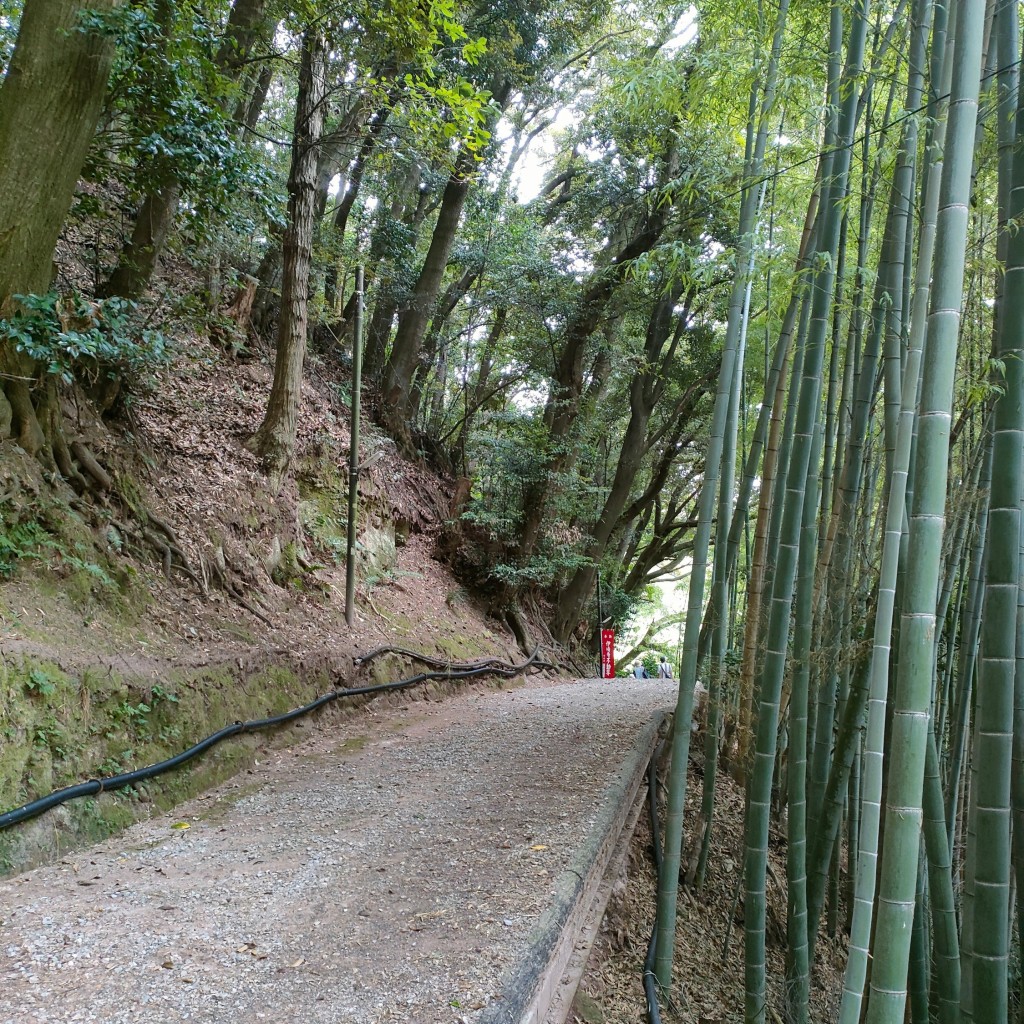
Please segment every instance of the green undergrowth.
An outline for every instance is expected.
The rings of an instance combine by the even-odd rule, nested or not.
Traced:
[[[348,479],[339,471],[337,458],[324,456],[305,460],[297,474],[299,493],[299,523],[314,549],[316,559],[328,565],[343,566],[346,557],[348,520]],[[357,543],[357,563],[362,577],[369,579],[394,571],[397,548],[401,542],[396,530],[390,501],[367,485],[361,485],[358,515],[360,539]]]
[[[298,675],[285,667],[270,667],[244,677],[228,669],[168,672],[159,682],[126,678],[108,669],[91,669],[71,674],[52,661],[6,655],[0,658],[0,810],[8,810],[75,782],[118,774],[166,759],[232,722],[276,715],[314,698],[330,686],[324,675]],[[0,875],[23,869],[69,848],[104,837],[157,810],[164,810],[235,773],[250,762],[258,745],[268,742],[267,734],[231,738],[182,767],[124,791],[71,801],[35,820],[0,833]],[[295,733],[294,728],[280,730],[271,742],[287,743]]]

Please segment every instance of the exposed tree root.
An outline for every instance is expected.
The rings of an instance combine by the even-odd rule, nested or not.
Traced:
[[[70,444],[70,451],[82,469],[102,492],[110,492],[114,490],[114,485],[110,476],[83,442],[75,441]]]
[[[62,432],[57,431],[54,436],[60,440],[51,447],[62,474],[80,495],[92,497],[97,505],[110,507],[113,502],[129,522],[138,524],[133,528],[120,519],[110,518],[106,520],[119,531],[128,550],[132,550],[141,557],[147,546],[160,557],[165,577],[170,579],[172,571],[177,571],[193,582],[204,598],[209,595],[203,579],[195,572],[172,527],[163,519],[148,509],[137,510],[118,489],[114,480],[82,439],[76,439],[68,445],[64,445]],[[89,504],[79,501],[79,511],[89,510]],[[133,543],[133,535],[141,538],[143,545]]]
[[[235,579],[223,547],[219,544],[214,547],[212,557],[200,556],[200,569],[203,585],[207,592],[212,584],[219,585],[228,596],[232,600],[270,628],[274,628],[273,622],[247,599],[240,586]]]
[[[518,607],[513,605],[506,610],[505,618],[520,648],[524,654],[529,654],[532,648],[528,627],[522,613]]]
[[[171,526],[147,508],[139,509],[120,492],[115,480],[81,436],[69,441],[66,432],[66,413],[56,379],[50,375],[38,374],[30,361],[5,346],[0,346],[0,395],[3,399],[5,436],[9,435],[29,455],[38,460],[45,470],[68,484],[76,496],[68,503],[83,517],[112,525],[120,532],[125,548],[141,557],[148,547],[160,557],[166,577],[174,569],[194,582],[204,598],[208,595],[204,580],[196,573]],[[139,538],[142,543],[133,543],[133,537]],[[97,509],[104,509],[103,515],[97,515]],[[4,500],[17,492],[11,491]]]

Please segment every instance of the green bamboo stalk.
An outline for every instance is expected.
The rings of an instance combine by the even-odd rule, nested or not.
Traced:
[[[810,658],[812,646],[815,566],[817,559],[817,525],[820,485],[817,468],[821,455],[823,426],[819,418],[812,441],[803,504],[803,519],[799,544],[792,657],[793,675],[789,713],[789,736],[787,830],[787,995],[789,1018],[796,1024],[805,1024],[809,1016],[810,965],[807,902],[806,849],[807,718],[810,683]]]
[[[925,314],[929,301],[931,260],[934,248],[938,198],[939,169],[945,134],[945,119],[936,115],[931,170],[925,176],[917,264],[908,342],[901,385],[901,405],[889,484],[870,669],[869,708],[862,759],[861,818],[857,872],[848,953],[840,1011],[840,1024],[860,1024],[869,959],[876,887],[886,714],[888,697],[891,640],[903,538],[911,456],[916,426],[916,409],[925,333]],[[945,6],[936,7],[928,0],[918,0],[914,9],[911,73],[918,72],[923,62],[923,42],[931,29],[934,50],[945,50]],[[933,59],[933,66],[949,67],[952,62]],[[937,79],[944,84],[944,70]]]
[[[755,670],[762,624],[761,611],[769,549],[771,506],[778,482],[781,450],[786,443],[782,427],[789,417],[789,407],[785,411],[785,361],[776,379],[769,430],[765,444],[761,483],[749,577],[740,684],[740,719],[737,757],[740,782],[746,783],[750,743],[753,732],[753,710],[755,702]],[[798,306],[807,306],[801,299],[799,279],[795,285],[786,318],[787,358],[794,347],[790,342]],[[795,380],[800,378],[796,363],[801,359],[802,343],[798,340],[792,373]],[[796,401],[790,401],[787,406],[794,407]],[[789,392],[795,397],[795,388]]]
[[[936,684],[938,700],[935,716],[936,721],[934,730],[937,737],[944,736],[948,708],[951,679],[952,652],[956,636],[957,618],[956,614],[949,616],[949,609],[958,576],[963,574],[964,549],[972,520],[973,502],[965,500],[957,514],[955,533],[949,556],[944,563],[943,584],[937,605],[937,621],[944,626],[947,654],[942,680]],[[983,457],[974,456],[972,466],[964,482],[971,491],[977,491]],[[939,647],[943,634],[943,630],[937,630],[935,640],[937,665]]]
[[[690,735],[688,724],[691,719],[709,547],[724,437],[738,346],[746,284],[745,275],[753,240],[759,190],[753,183],[762,175],[770,115],[774,103],[780,58],[789,0],[780,1],[760,105],[760,118],[750,160],[744,171],[747,184],[741,204],[736,274],[731,294],[721,369],[698,508],[698,526],[695,533],[682,658],[669,777],[669,790],[666,810],[664,858],[658,894],[655,975],[662,990],[670,990],[675,940],[676,914]],[[755,128],[752,120],[747,130],[753,135]]]
[[[858,730],[855,743],[854,760],[851,768],[848,805],[849,809],[847,825],[847,860],[846,864],[847,880],[845,899],[847,912],[845,929],[848,934],[852,927],[856,868],[859,857],[859,842],[863,741],[863,723]]]
[[[699,888],[703,886],[712,837],[715,788],[717,776],[722,685],[725,672],[725,658],[728,635],[727,600],[736,556],[738,552],[738,532],[734,543],[730,543],[730,517],[725,513],[732,508],[734,487],[739,413],[755,254],[752,246],[747,274],[747,285],[742,314],[742,323],[723,448],[711,600],[709,610],[712,622],[711,663],[709,674],[707,728],[705,734],[705,765],[702,794],[701,819],[703,826],[696,868],[696,883]]]
[[[839,829],[850,773],[856,750],[856,741],[862,728],[869,695],[869,663],[857,669],[852,687],[846,701],[835,745],[835,753],[822,804],[823,812],[820,832],[814,838],[808,886],[809,933],[812,949],[826,891],[835,839]]]
[[[929,1024],[929,956],[927,926],[927,914],[925,884],[925,858],[923,852],[919,857],[918,876],[915,894],[914,913],[911,938],[910,964],[908,977],[910,1000],[910,1016],[911,1024]]]
[[[917,140],[916,129],[908,125],[902,139],[889,197],[878,272],[872,304],[871,326],[862,355],[835,511],[830,529],[835,540],[828,572],[826,606],[828,673],[819,690],[818,726],[809,792],[808,823],[812,853],[809,862],[809,926],[813,944],[824,899],[829,869],[852,758],[852,746],[847,756],[833,759],[832,751],[838,679],[836,665],[847,629],[856,533],[854,525],[863,488],[865,450],[878,381],[878,366],[887,325],[897,339],[901,327],[888,319],[887,312],[898,298],[902,283],[904,254]],[[920,103],[923,86],[924,33],[912,34],[912,60],[918,60],[917,69],[911,71],[907,91],[907,108],[912,109]],[[826,805],[826,790],[832,796]]]
[[[833,847],[833,853],[829,875],[826,921],[826,927],[829,937],[835,939],[838,926],[841,862],[839,844],[835,843]]]
[[[863,60],[868,14],[867,0],[856,4],[849,37],[845,82],[831,171],[823,176],[826,191],[818,247],[822,256],[815,274],[811,298],[811,317],[782,517],[779,550],[774,576],[764,665],[762,673],[754,766],[750,785],[745,868],[745,1018],[748,1024],[763,1024],[766,1007],[766,970],[765,937],[767,853],[772,781],[774,773],[782,682],[786,666],[790,623],[804,510],[804,499],[821,391],[821,376],[835,281],[834,269],[839,238],[842,205],[846,195],[850,162],[850,150],[857,109],[857,82]],[[830,49],[837,52],[841,17],[839,6],[833,4],[830,31]]]
[[[961,1016],[985,1024],[1005,1024],[1008,1011],[1008,974],[1010,935],[1010,784],[1012,761],[1014,686],[1016,662],[1016,623],[1020,568],[1022,478],[1024,446],[1024,327],[1013,319],[1024,311],[1024,304],[1012,293],[1010,264],[1001,300],[1008,306],[998,314],[998,353],[1005,366],[1005,390],[995,401],[992,458],[999,471],[993,473],[990,492],[985,591],[973,740],[972,833],[969,837],[966,870],[973,881],[974,899],[964,913],[972,915],[971,982],[970,1001],[961,1001]],[[1000,0],[995,13],[997,64],[1004,69],[999,106],[1000,169],[1004,182],[1010,173],[1024,189],[1024,172],[1018,180],[1012,161],[1013,115],[1017,110],[1016,84],[1010,70],[1018,55],[1018,14],[1016,1]],[[1013,285],[1023,280],[1013,274]]]
[[[927,327],[927,349],[918,418],[918,455],[913,512],[910,521],[904,608],[901,612],[899,663],[895,695],[885,827],[886,838],[879,883],[879,905],[866,1024],[898,1024],[903,1018],[922,812],[922,794],[934,665],[932,641],[944,525],[951,412],[964,277],[973,149],[980,83],[985,0],[959,0],[949,118],[935,248],[934,281]]]
[[[967,616],[962,628],[958,662],[958,687],[955,713],[951,728],[950,756],[946,779],[946,818],[948,830],[948,844],[952,853],[954,831],[959,811],[960,783],[967,741],[984,597],[983,572],[989,513],[988,493],[992,477],[992,446],[989,438],[985,444],[979,483],[981,506],[976,517],[974,538],[972,544],[967,599]]]
[[[1021,960],[1022,932],[1024,928],[1024,584],[1018,588],[1018,601],[1016,631],[1016,652],[1014,715],[1013,771],[1011,784],[1014,874],[1016,893],[1018,965]],[[1017,1024],[1024,1024],[1024,971],[1018,966],[1019,982],[1017,991],[1018,1007]],[[1022,528],[1021,545],[1021,557],[1024,558],[1024,528]]]
[[[934,956],[934,975],[933,1008],[938,1024],[956,1024],[959,1019],[960,982],[961,976],[957,919],[952,876],[952,862],[946,836],[946,824],[935,732],[930,728],[927,743],[923,803],[923,828],[927,856]]]
[[[1015,665],[1011,788],[1014,880],[1016,884],[1018,964],[1021,960],[1022,933],[1024,929],[1024,580],[1018,586]],[[1021,283],[1024,276],[1024,238],[1019,230],[1007,240],[1006,271],[1004,277],[1003,306],[1008,331],[1021,328]],[[1012,184],[1008,197],[1007,217],[1017,220],[1024,215],[1024,158],[1018,149],[1014,154]],[[1024,90],[1020,89],[1018,76],[1016,123],[1016,138],[1024,138]],[[1024,990],[1018,990],[1018,1022],[1024,1024]],[[1019,557],[1024,566],[1024,518],[1022,516]],[[1020,972],[1024,986],[1024,971]]]
[[[772,569],[776,565],[782,526],[783,510],[799,400],[799,382],[802,378],[807,335],[809,330],[811,305],[809,288],[807,293],[802,297],[795,349],[782,432],[781,442],[779,446],[769,508],[770,514],[766,544],[766,565]]]

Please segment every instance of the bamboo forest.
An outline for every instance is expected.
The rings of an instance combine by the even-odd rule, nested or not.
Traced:
[[[329,490],[382,458],[413,467],[439,509],[434,554],[458,582],[426,603],[473,606],[523,654],[535,649],[573,678],[598,675],[602,630],[615,630],[621,693],[635,664],[668,654],[675,722],[665,762],[656,930],[633,951],[636,985],[654,992],[650,1021],[1024,1023],[1024,118],[1022,6],[1014,0],[351,0],[4,0],[0,5],[0,611],[31,641],[35,586],[83,584],[114,624],[149,570],[163,589],[149,610],[221,594],[261,634],[277,617],[259,589],[329,606],[322,568],[345,565],[345,489]],[[682,915],[725,855],[736,858],[733,896],[714,911],[732,921],[743,958],[722,1017],[703,1016],[679,996],[689,965]],[[165,515],[153,480],[189,432],[216,439],[194,481],[236,504],[221,459],[252,459],[245,481],[273,561],[243,558],[246,514],[215,521],[199,491]],[[0,756],[1,809],[37,796],[66,777],[31,772],[40,749],[71,778],[104,774],[36,728],[17,767]],[[386,568],[350,581],[347,601],[369,615],[385,588],[402,594],[418,573]],[[720,822],[723,786],[742,800],[741,849],[725,848]],[[371,455],[330,430],[361,403]],[[188,413],[159,437],[144,416],[172,396]],[[417,511],[389,525],[392,546],[421,531]],[[92,612],[64,622],[69,650],[91,629]],[[29,674],[22,697],[40,707],[54,687]],[[0,744],[16,748],[20,726],[12,711]],[[184,392],[201,373],[213,383],[196,399]],[[320,636],[310,612],[302,644]]]

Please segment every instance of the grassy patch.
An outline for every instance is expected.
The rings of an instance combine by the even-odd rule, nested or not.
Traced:
[[[227,668],[178,673],[157,684],[126,678],[103,669],[71,675],[52,662],[8,656],[0,659],[0,810],[7,810],[80,780],[112,775],[164,760],[230,723],[275,715],[308,701],[328,686],[325,679],[298,675],[285,667],[269,667],[244,678]],[[0,833],[0,873],[22,869],[69,847],[107,836],[155,810],[164,810],[229,777],[251,762],[257,748],[273,734],[231,738],[192,762],[145,783],[142,787],[71,802],[37,820]],[[286,729],[277,737],[292,741],[304,733]]]

